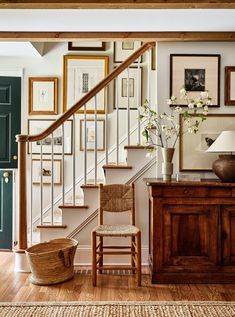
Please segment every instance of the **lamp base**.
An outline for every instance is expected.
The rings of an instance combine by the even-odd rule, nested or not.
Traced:
[[[219,159],[215,160],[212,167],[213,171],[219,178],[222,182],[235,182],[235,155],[219,155]]]

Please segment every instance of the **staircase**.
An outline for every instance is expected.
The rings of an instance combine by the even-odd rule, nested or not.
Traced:
[[[75,261],[81,264],[89,264],[90,240],[90,231],[97,223],[96,217],[98,212],[98,195],[99,181],[106,184],[136,182],[136,205],[137,223],[141,228],[146,239],[144,247],[147,259],[147,217],[147,206],[148,200],[146,187],[143,181],[143,177],[155,177],[155,158],[147,157],[148,148],[141,144],[141,123],[137,117],[137,125],[133,130],[130,124],[131,118],[129,87],[129,66],[138,59],[138,70],[140,70],[140,58],[147,50],[149,59],[148,74],[148,99],[150,99],[150,71],[151,49],[156,43],[146,43],[86,94],[82,99],[69,109],[49,127],[39,135],[21,135],[17,136],[19,147],[19,228],[18,253],[23,254],[28,245],[38,242],[42,242],[53,238],[64,237],[77,238],[79,242],[78,254]],[[122,140],[119,136],[120,119],[118,105],[116,109],[116,142],[111,150],[108,144],[108,123],[109,115],[107,109],[105,115],[105,153],[103,157],[98,157],[97,146],[98,135],[97,124],[97,100],[96,96],[103,88],[107,94],[107,88],[111,81],[116,81],[118,77],[124,70],[127,71],[127,110],[125,110],[127,127],[127,132]],[[62,151],[61,155],[62,167],[62,183],[60,195],[54,184],[54,173],[51,173],[50,193],[44,186],[42,172],[40,178],[40,186],[37,192],[37,198],[40,202],[35,216],[34,196],[32,158],[32,152],[27,159],[26,150],[26,143],[31,149],[34,142],[40,142],[40,164],[42,171],[44,155],[42,141],[50,135],[53,141],[53,132],[62,127]],[[93,98],[95,98],[93,119],[94,123],[94,160],[93,165],[88,167],[88,152],[86,146],[86,128],[87,120],[86,103]],[[84,145],[84,153],[81,159],[76,157],[76,134],[75,127],[77,109],[84,109],[83,121],[85,126]],[[73,141],[72,145],[73,151],[72,158],[66,162],[64,150],[64,126],[66,121],[73,119]],[[54,166],[54,142],[51,142],[51,153],[50,158],[52,171]],[[83,175],[77,178],[76,171],[78,162],[83,165]],[[72,179],[66,189],[67,171],[72,172]],[[30,176],[29,192],[25,182],[29,177],[28,172]],[[112,214],[112,220],[120,224],[120,219],[114,220]],[[27,220],[27,206],[30,212]],[[142,101],[138,100],[137,108]],[[30,172],[25,168],[30,166]],[[116,105],[120,102],[116,98]],[[88,178],[93,176],[92,180]]]

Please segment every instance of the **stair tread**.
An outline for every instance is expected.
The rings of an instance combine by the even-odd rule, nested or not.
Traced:
[[[85,208],[84,209],[90,208],[89,207],[88,205],[76,204],[75,205],[72,203],[67,203],[63,205],[58,206],[60,207],[58,208],[65,208],[63,209],[69,208],[67,209],[72,208],[77,209],[77,208],[81,209]]]
[[[61,229],[59,228],[63,229],[67,228],[67,225],[39,225],[36,227],[40,229],[42,228],[46,228]]]
[[[85,184],[87,185],[84,184],[80,186],[82,189],[87,188],[99,188],[99,185],[97,184]]]
[[[127,146],[124,146],[124,149],[153,149],[154,147],[149,145],[143,146],[145,145],[131,145]]]
[[[132,166],[127,165],[123,164],[117,164],[119,165],[115,164],[107,164],[109,165],[105,165],[104,164],[103,169],[132,169]]]

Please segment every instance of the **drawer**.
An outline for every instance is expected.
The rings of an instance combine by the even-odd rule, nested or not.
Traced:
[[[207,197],[208,195],[208,188],[203,187],[199,188],[201,187],[175,187],[174,186],[170,187],[162,188],[161,193],[163,197]]]

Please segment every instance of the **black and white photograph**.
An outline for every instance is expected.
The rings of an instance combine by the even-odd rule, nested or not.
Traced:
[[[205,69],[185,69],[185,87],[186,91],[205,91]]]
[[[201,149],[202,151],[206,151],[214,142],[217,139],[218,135],[219,134],[213,133],[203,133],[199,134],[201,135]]]

